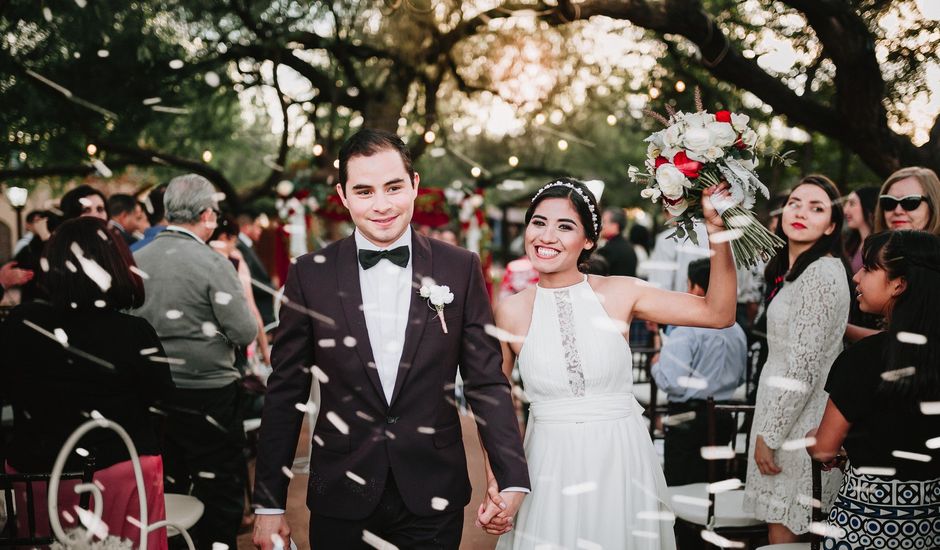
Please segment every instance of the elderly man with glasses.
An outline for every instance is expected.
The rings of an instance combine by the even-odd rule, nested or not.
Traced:
[[[234,364],[234,347],[250,344],[258,336],[258,327],[251,314],[233,265],[206,244],[216,226],[218,215],[216,192],[211,183],[201,176],[190,174],[172,179],[163,197],[168,225],[149,245],[135,252],[135,259],[143,273],[146,297],[144,305],[135,312],[153,325],[166,351],[176,389],[172,397],[160,407],[165,414],[164,455],[167,492],[192,494],[205,504],[205,513],[191,532],[198,548],[210,548],[213,542],[221,542],[234,549],[243,511],[246,467],[243,454],[244,436],[238,409],[240,375]]]

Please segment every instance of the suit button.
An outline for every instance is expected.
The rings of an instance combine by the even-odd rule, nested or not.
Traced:
[[[386,420],[387,424],[394,424],[398,421],[399,417],[395,416],[388,416]]]

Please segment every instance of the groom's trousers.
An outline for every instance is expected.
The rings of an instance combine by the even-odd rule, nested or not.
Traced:
[[[386,486],[375,510],[367,518],[356,520],[340,519],[311,514],[309,535],[311,550],[334,550],[373,549],[381,546],[383,540],[402,549],[427,550],[458,550],[463,526],[463,509],[432,516],[418,516],[410,512],[405,506],[391,471],[389,471]]]

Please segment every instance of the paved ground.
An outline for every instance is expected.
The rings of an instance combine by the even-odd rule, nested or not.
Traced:
[[[476,509],[480,502],[484,493],[483,484],[484,476],[481,450],[474,421],[468,415],[461,419],[471,481],[473,485],[473,493],[471,504],[466,507],[463,537],[461,550],[492,550],[496,543],[496,537],[487,535],[473,525]],[[309,513],[305,505],[307,475],[297,474],[293,479],[290,486],[288,500],[288,519],[294,531],[293,538],[300,550],[309,549],[308,538]],[[305,426],[298,445],[297,457],[306,456],[309,452],[309,434]],[[250,534],[242,534],[238,540],[239,550],[251,550],[253,547]],[[251,467],[253,475],[253,463]]]

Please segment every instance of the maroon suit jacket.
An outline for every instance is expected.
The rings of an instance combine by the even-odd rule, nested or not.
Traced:
[[[313,364],[322,371],[320,411],[312,442],[307,503],[313,514],[346,519],[363,519],[373,512],[381,496],[391,469],[407,509],[417,515],[427,516],[461,509],[469,502],[471,493],[458,413],[454,403],[454,382],[458,364],[465,386],[465,394],[477,421],[499,487],[530,487],[528,473],[508,381],[502,372],[499,342],[485,333],[485,326],[494,324],[477,254],[414,233],[411,246],[414,289],[401,361],[390,406],[385,402],[363,314],[354,236],[299,258],[290,268],[272,357],[273,371],[269,379],[258,446],[254,505],[269,508],[285,508],[289,479],[282,469],[291,467],[304,414],[295,406],[307,402]],[[436,314],[418,293],[423,276],[450,287],[455,299],[443,309],[449,333],[444,333]],[[348,336],[355,338],[354,346],[346,346]],[[341,429],[327,417],[340,419]]]

